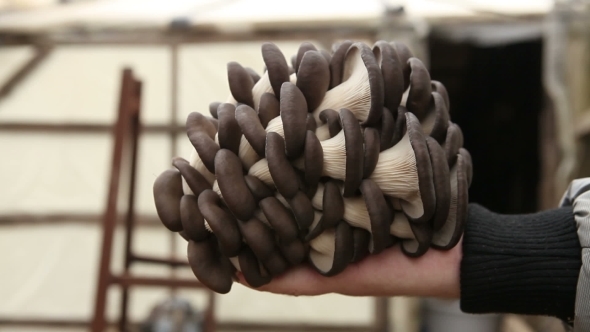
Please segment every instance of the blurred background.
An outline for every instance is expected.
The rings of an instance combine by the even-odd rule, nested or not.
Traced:
[[[590,131],[590,3],[584,1],[520,0],[365,0],[361,1],[303,0],[292,2],[253,0],[0,0],[0,331],[85,331],[104,318],[108,329],[138,331],[454,331],[564,331],[559,321],[549,318],[506,315],[461,315],[456,301],[408,298],[373,299],[332,295],[310,298],[261,294],[236,284],[228,295],[216,296],[198,287],[190,270],[183,266],[187,244],[170,236],[158,221],[152,197],[152,182],[170,163],[172,156],[188,156],[191,147],[182,130],[186,116],[194,110],[208,115],[208,103],[228,98],[226,62],[235,61],[263,72],[260,43],[273,40],[289,58],[305,40],[329,51],[333,42],[349,38],[371,43],[379,39],[404,41],[427,66],[433,79],[443,82],[450,94],[452,119],[464,130],[466,147],[472,154],[476,171],[469,199],[503,213],[525,213],[556,206],[571,178],[590,175],[589,135]],[[116,150],[124,136],[119,111],[138,95],[125,88],[134,80],[141,81],[141,111],[134,190],[128,188],[130,166],[117,173]],[[135,216],[127,216],[106,203],[127,199],[133,192]],[[133,219],[132,241],[127,241],[125,222]]]

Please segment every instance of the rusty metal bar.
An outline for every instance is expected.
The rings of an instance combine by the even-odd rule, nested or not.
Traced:
[[[36,224],[51,224],[74,223],[80,223],[95,224],[101,222],[104,215],[98,214],[55,213],[54,213],[47,214],[10,214],[0,215],[0,227],[2,226]],[[136,225],[156,227],[163,227],[160,220],[157,216],[147,215],[142,215],[136,218]],[[123,217],[118,216],[118,219]]]
[[[52,46],[40,45],[35,45],[35,55],[32,57],[17,70],[0,88],[0,100],[4,98],[10,94],[12,90],[16,87],[44,60],[45,60],[52,50]]]
[[[175,258],[165,258],[142,255],[132,254],[130,259],[134,262],[152,264],[156,264],[172,266],[180,267],[185,266],[189,266],[187,261]]]
[[[177,279],[154,277],[139,277],[128,275],[123,275],[121,276],[111,276],[109,280],[111,284],[116,284],[120,285],[124,287],[134,286],[155,287],[166,287],[189,288],[193,288],[206,289],[206,287],[195,279]]]

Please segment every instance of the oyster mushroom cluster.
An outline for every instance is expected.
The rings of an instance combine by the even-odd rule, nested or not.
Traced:
[[[172,168],[162,173],[153,184],[155,203],[160,219],[170,231],[177,232],[188,241],[188,260],[195,275],[204,285],[219,293],[229,293],[236,271],[240,271],[251,286],[258,287],[295,265],[309,262],[320,273],[327,276],[337,275],[350,264],[399,244],[406,255],[414,257],[422,255],[430,248],[446,250],[456,245],[462,233],[466,216],[468,189],[472,176],[471,156],[463,147],[462,129],[450,121],[448,95],[444,86],[431,78],[423,63],[401,43],[380,41],[371,46],[358,42],[346,41],[335,45],[331,53],[318,49],[310,43],[303,43],[289,65],[279,47],[269,42],[261,46],[266,71],[261,75],[234,62],[228,63],[227,74],[231,93],[225,103],[211,103],[210,108],[211,117],[196,112],[189,115],[186,122],[187,135],[194,148],[188,160],[175,157]]]

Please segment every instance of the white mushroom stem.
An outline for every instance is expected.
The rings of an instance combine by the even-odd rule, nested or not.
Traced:
[[[219,181],[215,180],[212,186],[212,190],[222,199],[223,199],[223,196],[219,187],[218,182]]]
[[[319,141],[323,141],[331,138],[330,135],[329,128],[328,124],[324,124],[322,125],[317,127],[315,133]]]
[[[329,139],[320,142],[323,152],[323,166],[322,175],[330,177],[334,179],[345,180],[346,174],[346,154],[345,135],[342,129],[337,135]],[[301,170],[305,170],[304,163],[304,158],[303,156],[293,161],[293,166]]]
[[[260,103],[260,99],[263,94],[266,93],[270,93],[274,94],[274,92],[268,76],[268,71],[263,74],[263,75],[259,80],[254,86],[252,90],[252,93],[254,101],[254,109],[257,110]]]
[[[371,102],[371,93],[369,79],[367,70],[363,61],[359,50],[356,50],[345,63],[343,75],[343,82],[327,92],[319,106],[312,113],[319,127],[322,123],[319,117],[320,112],[326,109],[333,109],[338,111],[343,108],[349,109],[359,121],[363,121],[367,119],[370,110]]]
[[[423,131],[425,135],[430,135],[434,126],[437,114],[435,113],[437,112],[431,112],[422,120],[421,124],[422,130]]]
[[[371,223],[369,214],[366,205],[365,200],[363,196],[357,196],[355,197],[344,198],[344,214],[343,218],[346,222],[352,226],[364,229],[371,232]]]
[[[297,83],[297,78],[296,73],[294,73],[290,75],[290,83],[295,84]]]
[[[370,178],[379,186],[385,195],[391,196],[397,198],[402,199],[401,204],[407,214],[420,216],[423,212],[423,208],[419,188],[419,183],[416,162],[416,158],[407,133],[406,133],[398,144],[380,153],[378,162],[376,167]]]
[[[324,231],[314,239],[310,241],[310,250],[309,255],[311,260],[316,268],[323,272],[327,272],[332,269],[335,251],[335,228],[331,228]]]
[[[322,211],[323,209],[323,203],[324,185],[320,182],[317,187],[317,189],[311,201],[314,208],[315,209]]]
[[[287,201],[280,193],[276,192],[275,196],[286,208],[290,210],[291,209],[290,205]]]
[[[415,236],[411,229],[410,224],[406,216],[402,213],[395,213],[394,219],[390,227],[390,234],[402,239],[415,239]]]
[[[235,257],[229,257],[229,259],[232,264],[236,269],[237,270],[241,272],[241,268],[239,263],[239,259],[238,256],[233,256]]]
[[[257,178],[267,185],[274,188],[275,186],[268,167],[268,162],[266,158],[262,158],[251,166],[248,171],[248,174]]]

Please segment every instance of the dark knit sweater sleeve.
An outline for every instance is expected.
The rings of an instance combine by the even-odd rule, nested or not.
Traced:
[[[573,320],[577,281],[581,266],[581,250],[572,207],[565,207],[533,214],[521,215],[502,215],[491,212],[476,204],[470,204],[467,222],[463,240],[463,256],[461,264],[461,309],[468,313],[509,313],[553,316],[569,321]]]

